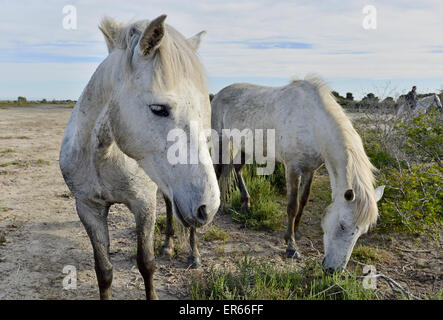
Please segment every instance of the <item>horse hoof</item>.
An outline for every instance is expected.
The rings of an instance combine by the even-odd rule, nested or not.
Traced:
[[[163,256],[172,257],[174,253],[174,252],[173,248],[169,247],[167,247],[163,246],[160,252],[161,256]]]
[[[296,250],[292,249],[286,249],[286,253],[287,257],[292,259],[296,258],[294,259],[299,259],[301,257],[300,253]]]
[[[202,262],[200,257],[190,256],[188,258],[188,266],[193,269],[196,269],[201,267],[202,266]]]

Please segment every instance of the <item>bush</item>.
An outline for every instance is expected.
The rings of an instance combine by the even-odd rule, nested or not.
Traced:
[[[388,116],[381,116],[368,122],[364,119],[355,122],[356,126],[362,137],[366,151],[371,161],[379,170],[378,175],[379,185],[386,185],[384,196],[379,204],[380,214],[377,229],[385,231],[405,231],[413,235],[420,235],[425,234],[437,241],[440,237],[439,230],[443,227],[442,213],[442,204],[443,194],[440,186],[443,173],[443,169],[441,161],[442,152],[441,147],[443,142],[442,117],[441,113],[435,110],[424,114],[405,119],[400,121]]]

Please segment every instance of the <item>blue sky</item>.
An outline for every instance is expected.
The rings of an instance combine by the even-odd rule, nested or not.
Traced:
[[[359,98],[371,91],[380,96],[399,96],[416,83],[419,92],[436,92],[443,88],[443,0],[340,1],[336,0],[310,1],[233,0],[220,1],[144,0],[140,1],[94,0],[48,0],[44,1],[30,0],[12,1],[0,0],[0,75],[0,99],[15,99],[19,94],[32,99],[77,99],[96,67],[107,55],[106,46],[97,25],[103,16],[108,15],[122,21],[154,18],[163,13],[168,14],[167,22],[188,37],[203,30],[208,32],[202,43],[199,54],[207,72],[210,92],[216,93],[225,86],[235,82],[249,82],[267,85],[285,85],[292,77],[301,78],[310,73],[315,73],[326,79],[333,89],[343,94],[349,91]],[[74,5],[77,9],[77,30],[66,30],[61,26],[64,15],[62,10],[65,5]],[[362,11],[365,5],[373,5],[377,10],[377,30],[366,30],[361,26],[365,16]]]

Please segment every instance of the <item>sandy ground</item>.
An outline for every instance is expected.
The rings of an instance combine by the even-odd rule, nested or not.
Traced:
[[[0,245],[0,299],[98,299],[98,294],[91,245],[84,229],[76,213],[74,202],[60,172],[58,163],[60,146],[65,127],[72,109],[58,106],[40,106],[36,107],[11,107],[0,110],[0,236],[6,237]],[[229,267],[235,259],[247,252],[251,256],[262,258],[280,265],[301,263],[283,258],[285,247],[282,240],[282,232],[258,232],[240,228],[238,224],[233,223],[228,215],[215,217],[214,224],[230,233],[230,239],[224,243],[200,241],[200,249],[204,267],[197,271],[188,269],[186,263],[188,248],[183,248],[174,258],[158,257],[155,284],[160,299],[189,299],[189,279],[206,271],[210,266]],[[360,238],[359,243],[382,245],[389,254],[385,264],[380,264],[381,271],[391,276],[414,293],[432,293],[442,288],[441,261],[441,251],[437,248],[428,248],[426,242],[402,243],[391,239],[387,245],[383,238],[371,235]],[[143,282],[135,265],[135,225],[133,216],[124,205],[116,205],[111,208],[109,220],[111,239],[111,256],[114,267],[113,293],[114,299],[144,299]],[[321,230],[318,219],[307,212],[302,227],[303,238],[297,243],[304,259],[322,258]],[[76,266],[77,274],[77,289],[64,290],[62,284],[64,277],[63,268],[68,265]],[[158,197],[158,214],[164,214],[164,202]],[[399,248],[414,248],[410,251],[396,250]],[[198,231],[200,238],[206,228]],[[157,245],[161,240],[160,235],[157,235]],[[13,152],[1,152],[11,148]],[[417,247],[426,251],[416,251]]]

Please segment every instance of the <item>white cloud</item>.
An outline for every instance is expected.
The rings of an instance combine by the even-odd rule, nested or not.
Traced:
[[[199,53],[210,77],[261,77],[288,78],[314,72],[328,78],[360,78],[383,79],[408,78],[439,78],[443,80],[443,54],[434,48],[443,47],[443,4],[441,0],[412,1],[408,0],[374,1],[301,1],[241,0],[216,1],[144,0],[136,1],[98,0],[92,1],[80,0],[68,2],[52,0],[46,1],[23,0],[12,2],[1,1],[0,30],[2,37],[0,60],[1,73],[19,68],[32,73],[39,73],[44,69],[60,81],[86,83],[98,63],[88,62],[61,64],[59,60],[55,63],[29,64],[11,63],[11,59],[4,61],[5,55],[14,56],[19,60],[24,55],[33,56],[36,63],[43,55],[77,57],[90,57],[105,58],[106,48],[97,26],[101,17],[109,15],[123,21],[153,18],[163,13],[168,13],[167,22],[186,36],[190,36],[202,30],[208,31]],[[312,49],[260,49],[244,46],[245,41],[266,41],[286,41],[312,44]],[[62,25],[62,7],[67,4],[73,4],[77,7],[78,30],[63,30]],[[362,29],[363,7],[369,3],[377,8],[377,30],[366,30]],[[30,82],[26,72],[18,75],[23,78],[29,91]],[[67,42],[81,44],[76,46],[64,46],[59,44]],[[6,92],[0,90],[0,96],[8,96]],[[73,92],[73,98],[81,92]],[[75,72],[82,69],[85,73]]]

